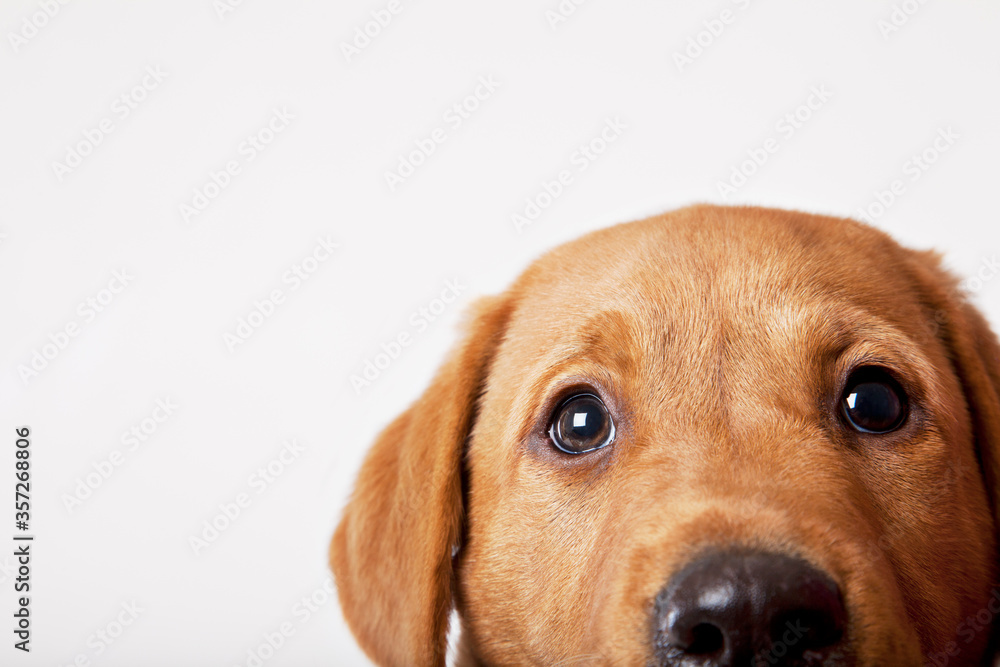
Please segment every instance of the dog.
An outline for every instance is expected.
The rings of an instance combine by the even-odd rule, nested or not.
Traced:
[[[542,256],[505,293],[476,302],[460,342],[421,397],[381,433],[364,462],[329,549],[342,613],[363,650],[379,665],[445,665],[451,613],[460,620],[457,661],[461,665],[622,665],[677,667],[736,665],[929,666],[992,664],[1000,641],[1000,574],[997,530],[1000,496],[1000,349],[995,336],[933,252],[906,250],[880,231],[851,220],[762,208],[700,205],[591,233]]]

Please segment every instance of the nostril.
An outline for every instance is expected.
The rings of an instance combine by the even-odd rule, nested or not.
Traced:
[[[824,649],[838,644],[842,638],[843,632],[843,620],[826,610],[804,610],[778,615],[772,623],[771,634],[774,641],[797,646],[799,653],[808,650],[815,650]]]
[[[685,650],[689,655],[710,656],[722,652],[725,647],[725,639],[721,629],[714,625],[709,623],[700,623],[691,629],[691,639]]]
[[[799,570],[782,582],[783,593],[775,596],[772,603],[773,615],[771,630],[773,641],[795,646],[798,654],[810,650],[816,651],[835,646],[841,641],[846,623],[846,614],[838,587],[828,578],[814,570]]]

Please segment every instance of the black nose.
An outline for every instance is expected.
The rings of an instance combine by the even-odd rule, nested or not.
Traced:
[[[843,656],[842,642],[846,623],[846,614],[838,586],[830,577],[798,558],[755,551],[727,551],[710,553],[692,562],[672,578],[656,598],[654,613],[654,641],[659,664],[671,667],[755,667],[767,665],[812,665]]]

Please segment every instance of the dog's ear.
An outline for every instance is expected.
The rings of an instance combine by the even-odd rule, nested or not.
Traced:
[[[992,511],[996,541],[1000,544],[1000,346],[983,315],[962,298],[952,294],[950,307],[945,311],[941,329],[949,343],[952,359],[964,391],[972,423],[977,453]],[[995,621],[989,641],[990,663],[1000,667],[1000,622]]]
[[[968,303],[962,302],[958,307],[952,330],[954,345],[954,362],[959,369],[959,374],[968,402],[976,439],[977,452],[983,471],[993,511],[995,529],[1000,543],[1000,346],[983,315]]]
[[[507,300],[499,296],[478,301],[466,337],[441,367],[426,392],[382,432],[364,461],[354,490],[330,545],[330,559],[344,616],[363,649],[379,665],[444,666],[448,623],[452,602],[453,581],[452,556],[459,539],[463,517],[461,474],[464,449],[495,349],[503,335],[510,309]]]
[[[971,419],[977,452],[991,506],[998,541],[1000,541],[1000,344],[983,316],[966,298],[956,279],[940,267],[940,257],[934,252],[914,252],[910,254],[916,261],[911,264],[924,291],[923,298],[934,310],[931,327],[946,346],[963,389]]]
[[[983,316],[968,300],[957,279],[941,267],[938,253],[908,251],[908,267],[915,277],[925,305],[933,311],[929,324],[931,331],[946,347],[953,367],[961,384],[970,416],[977,457],[980,465],[993,519],[995,544],[1000,546],[1000,344]],[[1000,622],[995,622],[989,640],[989,664],[1000,667]]]

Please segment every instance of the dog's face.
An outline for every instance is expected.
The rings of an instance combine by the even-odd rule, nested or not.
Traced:
[[[933,257],[902,249],[882,234],[852,222],[770,210],[699,207],[602,231],[557,249],[534,264],[507,293],[483,304],[467,338],[422,399],[385,431],[366,463],[330,552],[345,612],[366,651],[385,664],[441,664],[448,607],[454,599],[462,619],[464,659],[485,664],[723,665],[730,664],[857,665],[980,664],[1000,621],[995,514],[1000,436],[1000,352],[981,318],[963,303]]]

